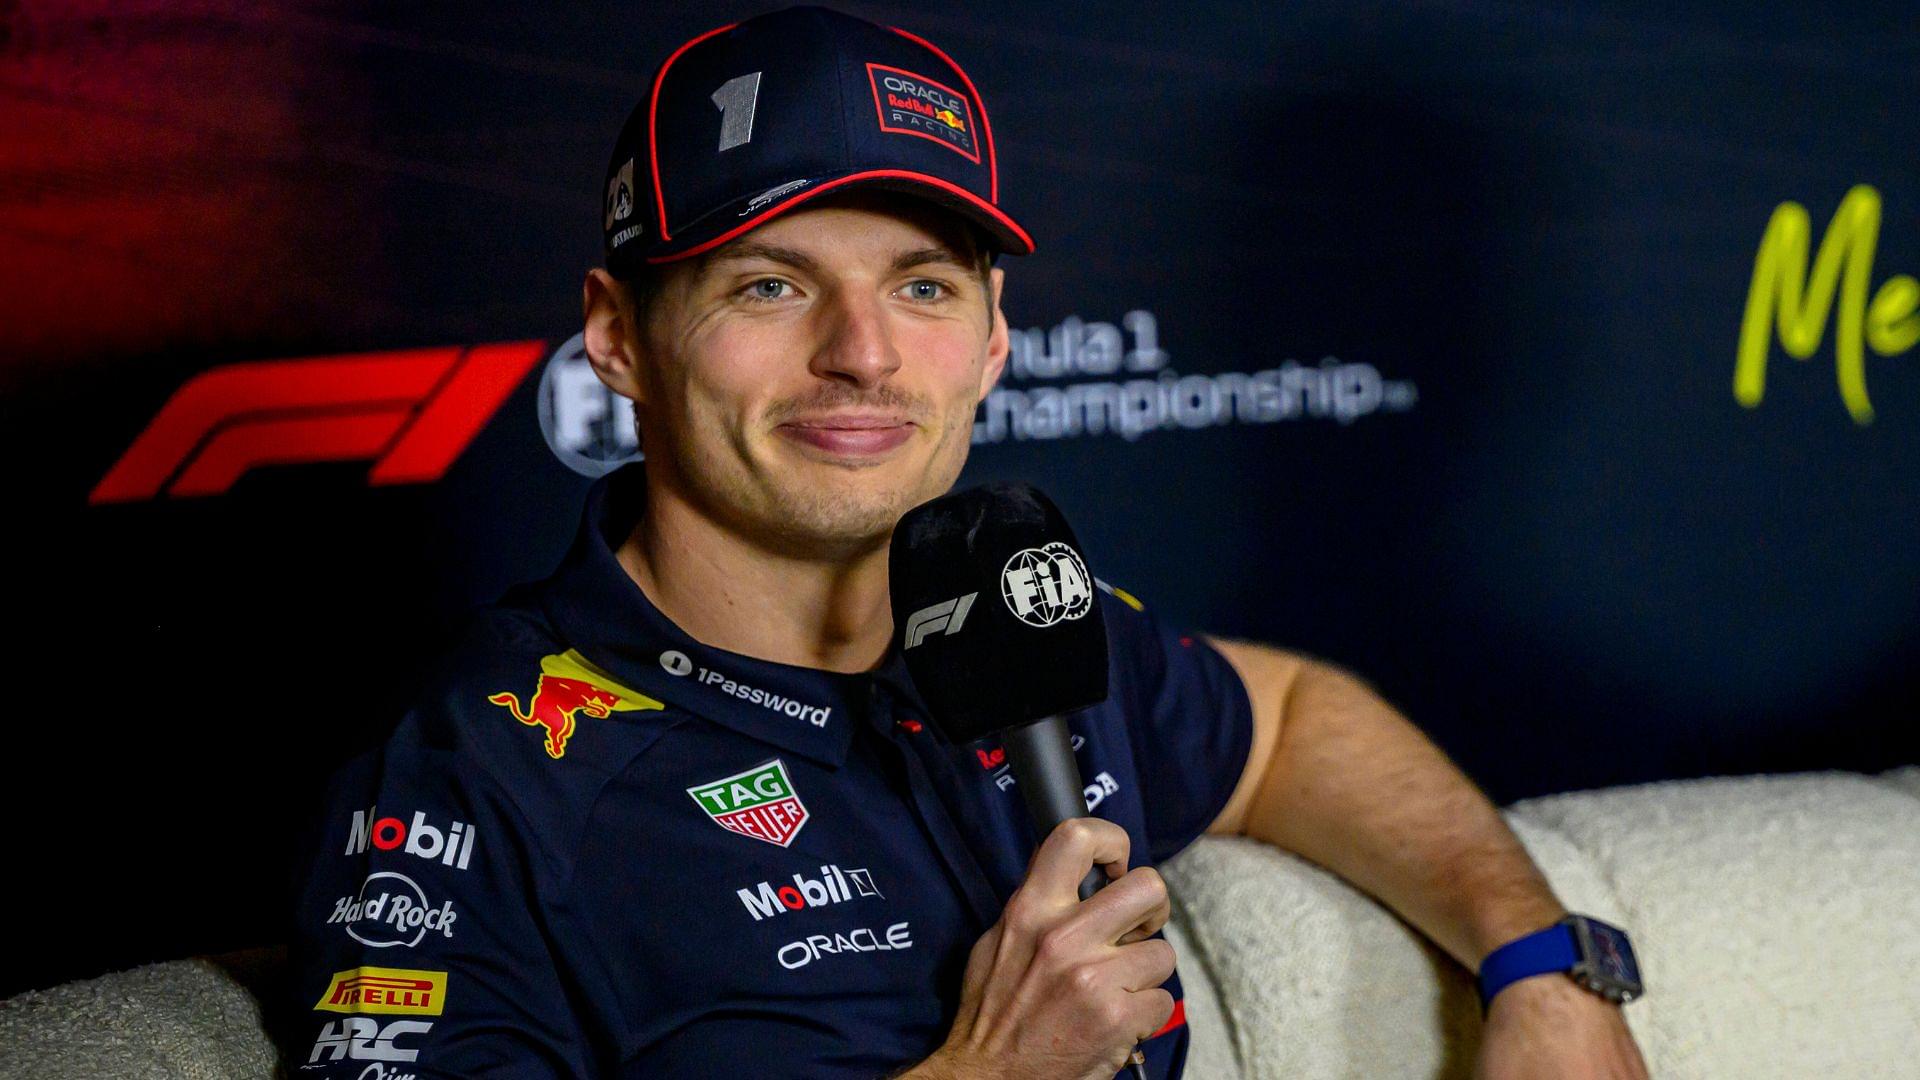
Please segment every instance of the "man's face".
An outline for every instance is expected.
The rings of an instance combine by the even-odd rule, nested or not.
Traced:
[[[963,225],[946,213],[921,201],[878,194],[819,199],[752,231],[702,259],[677,265],[662,284],[636,351],[636,388],[649,456],[673,474],[684,497],[735,531],[788,552],[839,558],[883,545],[903,512],[950,489],[965,462],[976,406],[997,379],[1007,354],[1007,330],[998,303],[1002,270],[981,281]]]

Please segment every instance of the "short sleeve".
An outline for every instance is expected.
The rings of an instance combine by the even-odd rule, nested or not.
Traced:
[[[1171,858],[1203,833],[1225,807],[1243,774],[1252,742],[1252,713],[1246,687],[1225,658],[1198,635],[1166,627],[1132,598],[1101,591],[1108,636],[1111,691],[1126,720],[1143,796],[1150,857],[1157,863]]]
[[[352,762],[330,781],[325,815],[318,823],[296,911],[283,1043],[290,1075],[347,1078],[382,1074],[427,1077],[573,1077],[595,1074],[555,958],[540,904],[545,878],[519,809],[469,754],[424,740],[412,714],[384,747]]]

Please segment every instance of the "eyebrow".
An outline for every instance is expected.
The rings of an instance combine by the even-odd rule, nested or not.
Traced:
[[[717,268],[723,264],[761,259],[787,265],[803,271],[813,272],[819,269],[818,263],[806,253],[790,248],[758,242],[739,242],[722,252],[713,254],[708,263],[709,268]],[[895,273],[919,266],[931,264],[944,264],[962,270],[969,268],[956,252],[944,246],[934,246],[902,252],[894,260],[890,270]]]

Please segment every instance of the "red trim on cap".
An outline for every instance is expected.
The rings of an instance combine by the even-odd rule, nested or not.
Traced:
[[[885,169],[859,172],[827,182],[777,204],[718,236],[685,251],[668,255],[648,257],[646,261],[651,264],[665,263],[697,255],[714,248],[750,230],[769,218],[799,203],[838,187],[855,181],[879,178],[896,178],[907,179],[937,187],[964,200],[987,213],[1019,237],[1031,254],[1034,245],[1029,234],[997,207],[983,200],[976,194],[948,181],[928,174],[905,170]]]
[[[990,174],[990,198],[995,204],[998,200],[997,183],[997,157],[994,152],[990,126],[984,101],[963,69],[941,49],[925,39],[897,27],[888,27],[894,32],[930,50],[948,64],[958,74],[980,111],[980,121]]]
[[[715,28],[691,39],[677,48],[662,65],[658,72],[649,98],[648,117],[648,153],[662,240],[670,239],[662,191],[657,152],[656,127],[656,116],[660,89],[669,68],[688,49],[706,39],[738,26],[737,22]]]

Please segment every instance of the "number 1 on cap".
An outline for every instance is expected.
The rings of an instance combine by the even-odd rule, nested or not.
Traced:
[[[718,148],[719,153],[750,142],[759,86],[762,72],[757,71],[730,79],[711,95],[711,99],[722,114],[723,119]]]

